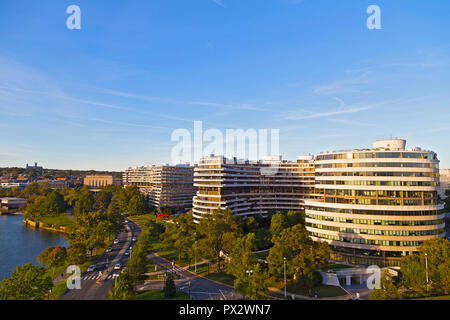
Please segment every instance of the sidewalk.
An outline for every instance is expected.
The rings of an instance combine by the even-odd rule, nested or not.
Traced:
[[[313,297],[306,296],[295,294],[288,292],[287,293],[287,299],[292,299],[292,295],[293,296],[297,299],[302,300],[347,300],[351,298],[351,295],[348,294],[343,296],[331,297],[318,297],[317,299]],[[281,290],[273,287],[269,287],[268,289],[270,294],[270,292],[279,294],[284,296],[284,290]]]

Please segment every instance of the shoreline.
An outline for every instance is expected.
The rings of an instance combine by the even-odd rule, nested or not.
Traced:
[[[37,230],[42,230],[54,232],[63,234],[67,234],[68,232],[67,228],[65,227],[60,227],[56,228],[47,226],[43,223],[41,222],[37,222],[27,219],[24,218],[23,220],[23,224],[28,227]]]

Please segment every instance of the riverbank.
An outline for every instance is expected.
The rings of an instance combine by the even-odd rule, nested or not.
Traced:
[[[61,233],[65,234],[69,232],[69,228],[67,227],[60,226],[54,227],[56,226],[46,224],[42,222],[36,222],[28,219],[24,219],[23,221],[24,225],[30,228],[38,230],[38,229],[55,232]]]

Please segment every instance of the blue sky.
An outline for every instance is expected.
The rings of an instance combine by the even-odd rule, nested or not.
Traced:
[[[77,0],[49,0],[45,1],[1,0],[0,6],[0,166],[20,166],[37,161],[46,167],[59,168],[123,170],[129,166],[170,162],[171,149],[176,143],[169,140],[174,129],[185,128],[193,132],[193,120],[202,120],[205,128],[227,129],[280,128],[280,150],[284,158],[294,159],[299,155],[330,150],[349,149],[370,146],[373,140],[394,137],[406,138],[410,147],[418,146],[436,151],[441,159],[441,167],[450,167],[450,1],[444,0],[385,1],[343,0],[137,0],[133,1]],[[381,9],[382,30],[369,30],[366,26],[366,7],[376,3]],[[81,30],[68,30],[66,8],[73,4],[80,6],[82,14]]]

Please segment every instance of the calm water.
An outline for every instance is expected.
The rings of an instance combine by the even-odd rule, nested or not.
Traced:
[[[36,257],[45,249],[50,246],[67,246],[67,242],[61,234],[45,231],[39,231],[23,226],[23,216],[0,216],[0,281],[6,276],[9,276],[11,272],[15,270],[16,266],[32,262],[37,265]]]

